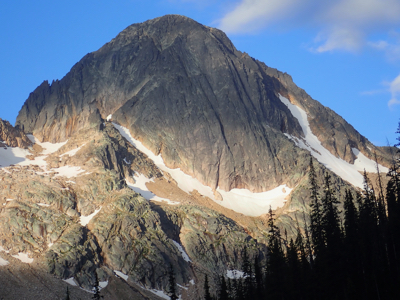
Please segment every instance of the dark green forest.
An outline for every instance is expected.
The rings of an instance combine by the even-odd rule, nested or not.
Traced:
[[[216,295],[210,295],[209,282],[204,286],[206,299],[230,300],[259,299],[275,300],[328,299],[380,299],[400,299],[400,162],[398,149],[393,156],[393,163],[388,174],[383,175],[378,172],[378,178],[375,186],[371,183],[366,173],[364,173],[364,189],[358,192],[345,191],[344,199],[339,199],[332,188],[329,174],[325,174],[323,188],[317,185],[316,173],[311,158],[309,172],[311,212],[304,228],[297,228],[297,238],[288,240],[275,224],[275,217],[271,209],[269,213],[269,241],[268,245],[269,251],[266,265],[261,266],[257,257],[250,259],[245,248],[242,254],[243,261],[242,270],[245,275],[240,279],[227,279],[222,275],[215,284]],[[400,144],[400,123],[397,132],[399,134],[397,148]],[[384,185],[382,176],[388,176],[388,182]],[[339,202],[343,202],[343,210],[339,210]]]

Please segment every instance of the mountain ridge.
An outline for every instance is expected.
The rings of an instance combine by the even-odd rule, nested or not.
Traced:
[[[0,149],[0,160],[6,162],[0,169],[3,188],[0,199],[0,274],[22,264],[13,257],[21,254],[35,261],[31,271],[56,284],[58,289],[65,289],[68,283],[73,291],[90,290],[95,284],[95,272],[101,282],[110,282],[102,291],[108,300],[135,294],[140,299],[158,299],[167,288],[169,267],[171,263],[183,299],[201,299],[205,274],[216,280],[241,268],[245,254],[265,265],[268,254],[268,217],[266,213],[273,201],[277,201],[276,225],[291,238],[297,235],[299,227],[309,224],[306,216],[310,210],[308,171],[310,160],[314,162],[318,185],[322,186],[324,173],[331,176],[332,188],[337,195],[343,195],[346,189],[357,191],[352,175],[361,177],[359,165],[365,164],[373,171],[372,155],[375,150],[380,163],[388,166],[390,159],[389,150],[374,146],[342,118],[307,95],[305,91],[295,85],[290,75],[271,68],[235,48],[223,32],[181,16],[169,15],[128,27],[106,45],[82,58],[65,77],[52,83],[44,82],[30,94],[17,119],[16,129],[8,128],[7,140],[17,140],[18,131],[22,140],[30,140],[25,149],[8,147]],[[339,163],[350,176],[347,181],[333,169]],[[277,194],[259,197],[259,192],[272,191]]]
[[[309,115],[317,116],[310,120],[311,127],[326,148],[334,155],[352,164],[356,158],[351,149],[356,148],[371,158],[372,145],[339,116],[315,102],[292,82],[291,77],[268,67],[236,49],[223,32],[200,24],[188,18],[174,15],[166,16],[130,26],[98,50],[85,56],[61,81],[56,81],[51,85],[44,83],[32,93],[18,115],[17,126],[28,132],[32,132],[40,139],[55,142],[61,141],[85,126],[90,118],[99,123],[111,113],[114,121],[129,129],[134,137],[141,141],[157,155],[161,153],[167,165],[172,168],[179,168],[214,189],[221,188],[226,191],[236,188],[245,188],[255,192],[261,192],[286,183],[293,187],[299,183],[298,179],[293,179],[292,172],[304,173],[308,165],[307,153],[296,148],[282,133],[287,133],[298,138],[305,136],[298,122],[278,98],[279,93],[306,109]],[[387,158],[375,147],[380,163],[387,164]],[[286,149],[284,158],[278,149]],[[246,145],[253,145],[250,150]]]

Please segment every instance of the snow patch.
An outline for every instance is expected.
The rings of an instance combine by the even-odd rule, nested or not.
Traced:
[[[176,285],[183,289],[188,290],[188,288],[179,284]]]
[[[293,189],[290,188],[286,185],[281,185],[269,191],[258,193],[252,193],[251,191],[244,189],[233,189],[227,192],[217,187],[217,192],[219,192],[223,198],[223,201],[214,200],[220,205],[238,212],[240,212],[249,216],[258,216],[266,213],[269,211],[270,207],[274,210],[284,205],[286,201],[286,197],[290,194]]]
[[[227,192],[218,188],[217,190],[223,198],[223,201],[216,200],[213,191],[210,187],[204,185],[196,179],[186,174],[178,168],[174,169],[168,168],[165,164],[160,153],[157,157],[152,151],[148,149],[139,141],[132,137],[128,129],[115,123],[112,123],[115,127],[132,145],[145,154],[153,161],[158,168],[165,172],[168,172],[177,183],[179,188],[187,193],[197,190],[201,194],[211,199],[220,205],[246,215],[253,216],[259,216],[268,212],[270,206],[274,209],[284,206],[285,199],[290,193],[293,190],[284,184],[270,191],[259,193],[252,193],[251,191],[243,189],[234,189]]]
[[[66,155],[70,156],[71,157],[75,155],[85,144],[84,144],[79,147],[75,149],[69,151],[59,156],[62,157]]]
[[[190,258],[189,257],[183,248],[182,245],[181,245],[177,242],[173,240],[172,241],[176,247],[177,247],[183,258],[186,262],[191,262]]]
[[[192,279],[188,282],[192,285],[196,284],[195,283],[193,279]]]
[[[329,169],[342,178],[355,186],[362,188],[363,186],[363,176],[359,171],[364,171],[364,167],[372,172],[376,172],[375,162],[367,158],[358,150],[354,148],[353,153],[358,156],[354,165],[334,156],[330,151],[326,149],[312,132],[308,120],[306,112],[302,109],[293,104],[286,98],[279,94],[279,99],[286,105],[293,115],[298,121],[303,131],[305,138],[300,139],[289,134],[285,133],[287,137],[295,142],[298,147],[308,150],[319,162],[323,164]],[[379,165],[381,172],[387,172],[385,167]],[[373,164],[374,168],[370,168]]]
[[[150,182],[154,182],[154,180],[153,179],[149,179],[145,176],[142,174],[135,174],[133,177],[135,181],[135,183],[133,183],[127,179],[125,179],[126,182],[129,188],[143,196],[145,199],[155,201],[162,202],[164,201],[171,205],[176,205],[181,203],[173,201],[172,201],[168,199],[159,197],[154,194],[150,191],[148,189],[146,185],[146,183]]]
[[[41,203],[37,203],[37,205],[44,207],[49,207],[50,205],[49,204]]]
[[[108,122],[112,119],[112,114],[109,114],[106,119]]]
[[[246,276],[244,272],[237,270],[227,270],[226,272],[226,276],[231,279],[236,279],[245,278]]]
[[[112,123],[115,127],[120,133],[123,136],[137,149],[145,154],[154,162],[157,167],[163,171],[170,173],[174,180],[177,182],[180,189],[188,193],[192,192],[195,189],[201,194],[211,198],[213,197],[213,193],[211,188],[203,185],[196,179],[186,174],[178,168],[176,169],[171,169],[166,166],[162,158],[161,154],[156,156],[152,151],[148,149],[139,141],[133,138],[130,133],[128,129],[115,123]]]
[[[99,290],[100,290],[104,288],[108,285],[108,281],[99,281]]]
[[[25,149],[15,148],[9,148],[3,149],[5,148],[0,148],[0,167],[2,168],[7,167],[11,165],[14,165],[26,160],[26,155],[28,155],[29,151]]]
[[[9,262],[1,257],[0,258],[0,266],[5,266],[9,264]]]
[[[10,253],[9,252],[9,251],[4,249],[1,245],[0,248],[0,252]]]
[[[127,161],[126,158],[126,157],[122,160],[128,165],[132,164],[131,163],[131,161]]]
[[[167,300],[171,299],[165,292],[161,290],[151,289],[145,289],[147,290],[160,297],[160,298],[167,299]]]
[[[33,165],[37,165],[45,171],[43,172],[37,172],[38,175],[47,175],[51,172],[57,172],[56,176],[64,176],[68,178],[75,177],[84,172],[80,167],[72,166],[65,166],[48,170],[47,169],[47,163],[45,160],[49,154],[54,153],[68,142],[57,143],[53,144],[48,142],[41,143],[32,135],[27,135],[29,139],[42,147],[43,149],[39,156],[37,156],[32,160],[28,159],[27,156],[32,154],[27,149],[23,149],[16,147],[14,148],[0,149],[0,168],[9,173],[8,171],[3,168],[11,165],[26,166]],[[63,155],[69,154],[74,155],[80,148],[69,151]]]
[[[75,281],[74,277],[70,277],[72,278],[64,279],[63,280],[63,281],[71,285],[72,286],[78,286],[78,285]]]
[[[91,214],[87,216],[80,216],[80,222],[79,222],[82,226],[86,226],[97,213],[100,212],[100,211],[102,207],[100,207],[100,208]]]
[[[354,166],[356,167],[358,171],[362,171],[365,169],[367,173],[368,172],[375,173],[377,172],[376,165],[375,161],[372,160],[368,158],[356,148],[352,148],[353,155],[354,154],[357,158],[354,162]],[[379,172],[389,173],[389,169],[383,166],[379,165]]]
[[[22,262],[27,263],[29,264],[33,262],[34,260],[33,258],[29,258],[28,254],[26,253],[21,253],[21,252],[16,255],[10,255],[13,257],[20,260]]]
[[[32,135],[27,135],[28,138],[33,142],[39,145],[43,148],[43,151],[41,153],[42,155],[46,155],[51,154],[57,151],[58,150],[68,142],[68,140],[64,142],[57,143],[43,142],[43,143],[41,142],[36,138]]]
[[[128,279],[128,275],[126,275],[119,271],[115,270],[114,269],[114,273],[118,276],[125,280],[126,282]]]
[[[46,172],[55,172],[59,173],[55,175],[55,177],[62,176],[66,177],[67,178],[77,177],[80,174],[86,171],[80,168],[81,167],[73,166],[61,166],[63,167],[55,168],[54,168]]]

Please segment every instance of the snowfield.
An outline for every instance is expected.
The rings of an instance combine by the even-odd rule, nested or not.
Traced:
[[[33,258],[29,258],[28,254],[26,253],[21,253],[21,252],[16,255],[10,255],[13,257],[18,259],[22,262],[27,263],[29,264],[33,262],[34,260]]]
[[[239,279],[244,278],[246,277],[244,272],[239,270],[227,270],[226,272],[226,276],[230,279]]]
[[[75,155],[84,145],[85,147],[85,144],[84,144],[79,147],[75,149],[69,151],[59,156],[62,157],[66,155],[70,156],[71,157]]]
[[[80,222],[79,222],[82,226],[86,226],[97,213],[100,212],[100,211],[102,207],[100,207],[100,208],[96,210],[91,214],[87,216],[80,216]]]
[[[357,157],[354,164],[351,164],[331,154],[330,151],[323,147],[321,143],[318,139],[312,132],[308,121],[306,112],[292,103],[286,98],[279,94],[280,100],[286,105],[293,115],[298,121],[303,131],[305,137],[303,140],[286,133],[285,134],[289,139],[293,140],[298,147],[308,150],[319,162],[323,164],[329,169],[342,178],[357,187],[363,188],[363,176],[359,171],[363,172],[365,167],[366,172],[376,172],[376,163],[366,157],[357,149],[353,148],[352,151]],[[380,172],[388,172],[388,168],[379,165]]]
[[[37,174],[42,175],[47,175],[53,172],[58,173],[54,176],[63,176],[67,178],[76,177],[80,175],[84,175],[85,170],[75,166],[64,166],[57,168],[47,169],[47,163],[45,160],[49,154],[51,154],[59,150],[63,146],[68,142],[56,143],[40,142],[32,135],[27,135],[28,138],[33,142],[39,145],[43,148],[42,152],[32,160],[28,159],[27,156],[31,154],[28,149],[22,149],[17,147],[13,148],[9,147],[5,149],[0,147],[0,170],[7,172],[5,168],[11,165],[23,166],[36,165],[43,169],[43,172],[36,172]],[[83,145],[78,148],[69,151],[59,156],[61,157],[65,155],[73,156],[85,145]]]
[[[149,179],[142,174],[141,174],[136,173],[133,177],[133,178],[135,182],[131,182],[131,180],[127,179],[125,179],[126,182],[129,188],[143,196],[145,199],[155,201],[162,202],[166,202],[171,205],[176,205],[181,203],[173,201],[172,201],[168,199],[159,197],[154,194],[147,188],[146,183],[155,181],[153,179]]]
[[[128,279],[128,275],[123,274],[121,271],[114,270],[114,273],[118,276],[125,280],[126,282]]]
[[[218,188],[217,190],[221,195],[223,199],[222,201],[216,200],[213,191],[210,187],[204,185],[196,179],[186,174],[178,168],[174,169],[168,168],[165,164],[160,153],[157,157],[152,151],[148,149],[139,141],[132,137],[128,129],[115,123],[113,123],[116,129],[135,147],[140,151],[146,154],[155,164],[159,169],[165,172],[168,172],[177,183],[179,188],[187,193],[197,190],[200,194],[208,197],[220,205],[227,208],[249,216],[259,216],[268,212],[270,206],[274,209],[281,207],[285,204],[286,198],[290,193],[292,189],[285,185],[280,186],[270,191],[259,193],[252,193],[251,191],[244,189],[234,189],[230,191],[224,191]]]
[[[181,254],[181,255],[186,262],[191,262],[190,258],[189,257],[183,248],[182,245],[181,245],[177,242],[173,240],[172,240],[174,244],[178,249]]]
[[[0,258],[0,266],[5,266],[9,264],[9,262],[1,257]]]

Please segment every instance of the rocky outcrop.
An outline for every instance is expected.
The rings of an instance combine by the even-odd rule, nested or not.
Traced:
[[[18,128],[14,128],[8,121],[0,119],[0,147],[18,147],[26,149],[28,147],[33,145],[32,141],[27,137],[23,131]]]
[[[267,250],[264,244],[260,244],[237,222],[212,209],[200,206],[187,200],[184,205],[173,206],[151,203],[127,187],[124,179],[136,173],[143,174],[148,178],[159,179],[163,176],[151,160],[127,142],[109,122],[99,127],[89,127],[75,134],[57,151],[47,156],[47,171],[34,164],[22,167],[18,165],[0,169],[0,182],[2,187],[0,205],[0,256],[14,264],[9,257],[21,253],[28,255],[40,269],[43,278],[50,274],[59,279],[73,278],[80,287],[90,290],[95,283],[95,271],[100,280],[114,282],[115,278],[114,269],[130,276],[127,283],[115,282],[116,286],[125,286],[121,291],[111,287],[103,293],[112,299],[118,295],[138,294],[138,299],[157,299],[144,289],[135,286],[167,290],[169,268],[172,263],[177,282],[188,290],[183,289],[182,294],[199,295],[191,281],[203,280],[205,273],[212,277],[231,268],[241,269],[243,248],[247,244],[249,255],[265,258]],[[57,169],[79,167],[84,171],[70,178],[59,175]],[[88,224],[82,224],[81,219],[97,211]],[[188,198],[194,200],[193,196],[180,191]],[[182,248],[188,255],[190,262],[182,253]],[[175,183],[168,182],[173,188],[178,189]],[[0,275],[4,268],[0,265]],[[196,299],[191,296],[185,299]]]

